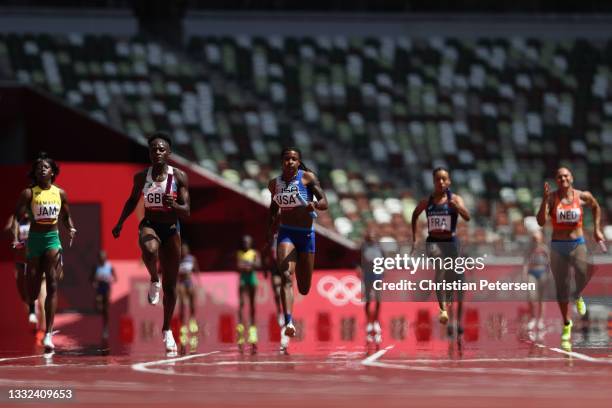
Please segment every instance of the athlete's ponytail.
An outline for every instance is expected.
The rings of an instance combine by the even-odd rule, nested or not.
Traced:
[[[296,152],[298,154],[300,162],[298,169],[299,169],[313,173],[315,172],[309,168],[304,164],[301,151],[298,148],[294,147],[285,147],[282,151],[280,157],[281,155],[281,160],[287,152],[292,151]]]
[[[32,164],[30,171],[28,173],[28,177],[30,178],[32,186],[37,185],[36,173],[36,169],[39,163],[44,161],[51,167],[53,174],[51,181],[53,183],[59,174],[60,170],[58,165],[53,159],[48,156],[46,152],[40,151],[36,160]]]

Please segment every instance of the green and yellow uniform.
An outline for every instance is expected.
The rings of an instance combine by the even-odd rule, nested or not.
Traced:
[[[50,189],[43,189],[38,186],[32,187],[32,198],[30,206],[28,210],[30,218],[35,224],[52,225],[57,224],[62,204],[60,190],[56,185],[51,185]],[[38,232],[30,230],[27,242],[26,255],[28,259],[39,257],[49,250],[62,249],[58,229],[44,232]]]
[[[240,249],[237,253],[237,260],[238,264],[242,271],[247,268],[250,271],[246,272],[240,272],[240,287],[248,286],[252,286],[254,287],[258,285],[258,280],[255,271],[255,264],[257,257],[257,253],[254,249],[250,249],[245,251]]]

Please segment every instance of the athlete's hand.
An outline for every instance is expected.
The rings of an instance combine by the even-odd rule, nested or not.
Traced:
[[[544,183],[543,198],[544,200],[548,200],[550,193],[550,186],[548,182],[546,182]]]
[[[75,228],[70,228],[69,231],[70,240],[69,241],[69,248],[71,247],[75,236],[77,231]]]
[[[450,200],[448,204],[449,204],[449,206],[456,209],[460,207],[460,204],[458,199],[456,195],[452,195]]]
[[[595,229],[594,232],[594,237],[596,242],[603,242],[604,240],[604,236],[601,230],[599,229]]]
[[[11,248],[14,250],[18,250],[24,248],[25,245],[24,242],[17,241],[13,241],[11,244]]]
[[[174,205],[176,201],[174,195],[172,194],[164,194],[162,200],[164,207],[170,208],[174,208]]]
[[[118,238],[120,235],[123,225],[120,223],[119,222],[112,230],[112,234],[114,238]]]

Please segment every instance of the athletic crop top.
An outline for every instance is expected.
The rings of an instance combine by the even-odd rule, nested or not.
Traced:
[[[274,202],[278,205],[281,210],[289,210],[298,207],[302,207],[307,205],[307,203],[313,201],[313,194],[302,182],[303,170],[299,169],[295,177],[288,182],[283,181],[282,176],[277,177],[275,185],[275,192],[273,196]]]
[[[103,266],[98,265],[96,268],[95,274],[95,278],[97,281],[101,281],[109,283],[112,282],[112,266],[110,262],[106,261]]]
[[[183,275],[187,275],[191,274],[194,270],[195,266],[195,259],[193,255],[190,254],[185,256],[180,260],[179,269],[179,274]]]
[[[145,184],[143,188],[144,208],[151,211],[171,211],[171,209],[164,206],[163,203],[163,195],[167,193],[172,194],[176,199],[178,189],[174,174],[173,167],[168,166],[168,171],[166,179],[160,182],[154,181],[152,177],[152,167],[148,168]]]
[[[52,225],[57,223],[62,203],[60,194],[60,190],[57,186],[53,185],[48,189],[42,189],[37,185],[32,188],[32,198],[30,208],[31,219],[38,224],[45,224]]]
[[[446,191],[447,201],[441,204],[434,204],[433,195],[430,196],[426,209],[426,213],[429,233],[436,232],[436,233],[447,232],[455,234],[458,215],[456,209],[449,206],[451,200],[452,194],[449,189]]]
[[[582,227],[583,219],[583,212],[580,203],[580,198],[578,193],[575,190],[573,194],[573,201],[569,204],[563,204],[558,193],[555,193],[555,199],[554,204],[551,210],[551,214],[553,230],[567,230]]]
[[[257,257],[257,253],[254,249],[250,249],[245,251],[243,250],[237,250],[237,257],[238,267],[253,270],[255,265],[254,265]]]

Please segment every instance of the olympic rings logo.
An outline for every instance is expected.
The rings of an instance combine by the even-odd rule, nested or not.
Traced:
[[[329,300],[334,306],[344,306],[350,303],[357,305],[361,304],[361,280],[355,276],[351,275],[345,276],[339,279],[331,275],[324,276],[318,281],[317,286],[318,293]]]

